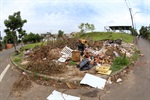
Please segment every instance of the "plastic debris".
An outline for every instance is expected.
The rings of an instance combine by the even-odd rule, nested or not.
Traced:
[[[121,82],[123,80],[120,78],[118,78],[116,82]]]
[[[108,84],[112,84],[111,77],[109,77],[107,81]]]
[[[46,58],[43,58],[43,60],[46,60]]]
[[[114,53],[116,57],[119,57],[119,54],[115,51],[112,52]]]

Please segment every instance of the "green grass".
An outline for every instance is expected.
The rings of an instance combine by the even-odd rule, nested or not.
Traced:
[[[138,60],[139,56],[140,52],[141,54],[140,50],[137,50],[136,48],[134,49],[135,53],[132,55],[131,60],[135,61]]]
[[[14,61],[16,64],[20,64],[19,63],[22,59],[22,57],[23,53],[21,53],[17,55],[14,53],[10,56],[12,56],[13,63]]]
[[[39,46],[43,43],[41,42],[36,43],[28,44],[22,47],[21,50],[22,51],[26,49],[30,49],[28,48],[32,49],[37,46]]]
[[[108,40],[106,39],[116,40],[122,38],[124,42],[130,43],[133,42],[133,36],[129,34],[125,33],[121,33],[109,32],[92,32],[84,34],[83,34],[78,37],[81,38],[88,38],[89,37],[96,41],[99,40]]]
[[[17,55],[15,54],[17,53],[13,53],[12,56],[11,54],[13,62],[17,63],[15,64],[20,64],[18,63],[22,60],[23,56],[23,52],[22,51],[28,48],[33,49],[33,48],[42,44],[42,42],[40,42],[38,43],[28,44],[22,47],[21,49],[21,53]]]
[[[70,61],[69,60],[68,65],[76,65],[76,62],[72,61]]]
[[[128,58],[124,57],[120,57],[116,58],[113,62],[113,63],[110,69],[111,71],[112,69],[112,72],[118,71],[122,69],[126,66],[130,64],[130,60]]]
[[[49,81],[49,78],[45,77],[43,77],[43,80],[48,81]]]

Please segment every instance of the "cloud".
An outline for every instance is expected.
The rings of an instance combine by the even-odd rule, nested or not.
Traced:
[[[29,32],[38,33],[45,33],[50,31],[53,33],[57,33],[60,29],[68,33],[75,31],[79,31],[78,26],[82,22],[86,23],[87,22],[91,24],[94,24],[96,28],[96,31],[103,31],[105,26],[114,25],[131,25],[131,20],[129,10],[126,5],[125,0],[95,0],[43,0],[25,0],[27,1],[21,0],[1,0],[1,11],[0,15],[1,31],[3,36],[6,34],[3,31],[5,27],[3,23],[5,19],[7,19],[10,14],[11,16],[14,12],[19,11],[21,11],[21,15],[23,19],[27,19],[28,22],[24,25],[24,29],[29,33]],[[137,28],[139,28],[143,25],[148,25],[149,23],[149,8],[150,1],[148,0],[127,0],[132,9],[132,13],[135,14],[134,17],[134,21],[136,24]],[[136,14],[135,15],[136,12],[140,12]]]

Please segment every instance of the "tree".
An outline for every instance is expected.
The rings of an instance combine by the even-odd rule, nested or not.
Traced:
[[[150,30],[147,29],[147,27],[142,26],[140,30],[138,31],[140,31],[140,35],[145,38],[148,39],[150,36]]]
[[[64,31],[60,30],[58,32],[58,38],[63,38]]]
[[[34,36],[36,40],[36,42],[40,42],[41,38],[42,39],[44,38],[38,34],[34,34],[36,35]]]
[[[80,31],[82,34],[87,32],[88,31],[92,31],[92,33],[94,29],[95,31],[95,27],[94,24],[85,23],[81,23],[78,27],[80,30]]]
[[[23,42],[25,43],[30,42],[36,43],[34,42],[40,42],[41,38],[42,39],[44,38],[38,34],[35,34],[31,32],[23,38]]]
[[[26,31],[21,28],[22,29],[18,30],[19,34],[19,38],[21,41],[21,45],[22,47],[23,39],[27,34]]]
[[[93,25],[92,23],[90,28],[92,32],[96,29],[95,28],[94,23]]]
[[[10,36],[8,37],[12,38],[13,43],[15,51],[16,51],[16,47],[18,36],[17,38],[17,33],[21,30],[25,22],[26,24],[27,20],[23,20],[20,15],[20,11],[16,12],[12,15],[10,15],[7,17],[9,18],[5,20],[4,23],[6,27],[6,29],[4,30],[7,36]]]
[[[83,23],[81,23],[80,26],[77,27],[79,28],[81,33],[84,33],[84,28],[85,24]]]
[[[131,31],[131,35],[136,36],[138,35],[137,30],[133,28],[131,28],[130,31]]]

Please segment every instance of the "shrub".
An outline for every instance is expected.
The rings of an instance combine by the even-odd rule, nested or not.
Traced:
[[[111,70],[114,72],[120,70],[121,69],[125,67],[123,66],[126,66],[130,64],[130,60],[128,58],[124,57],[120,57],[116,58],[113,62],[112,67],[111,65]]]

